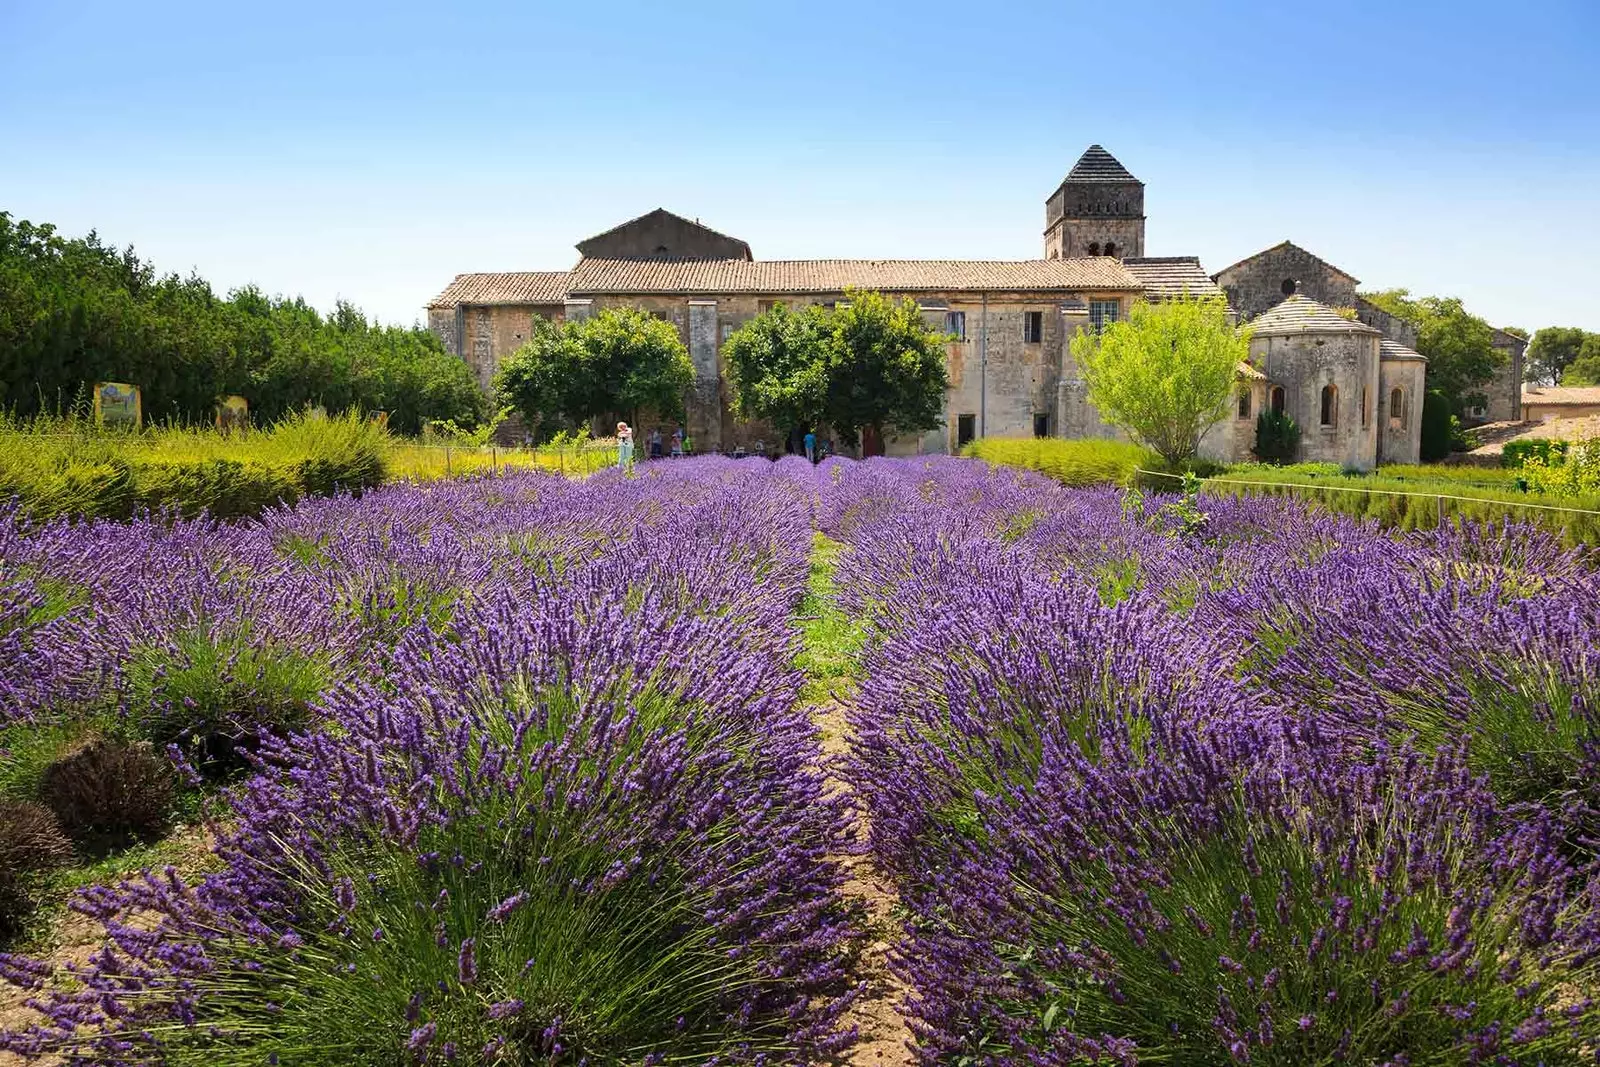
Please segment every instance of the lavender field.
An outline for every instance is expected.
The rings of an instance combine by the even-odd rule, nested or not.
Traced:
[[[0,1062],[276,1064],[1078,1064],[1592,1064],[1600,1039],[1597,699],[1600,582],[1592,563],[1530,527],[1470,528],[1397,535],[1276,500],[1166,499],[1063,488],[1036,475],[955,459],[764,463],[710,458],[607,471],[578,482],[535,473],[307,501],[251,521],[0,522],[0,945]],[[97,881],[69,872],[145,849],[165,857],[141,873]],[[60,929],[91,924],[89,950],[67,951]]]

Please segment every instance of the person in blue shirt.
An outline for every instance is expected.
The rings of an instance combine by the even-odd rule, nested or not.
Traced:
[[[808,431],[804,436],[804,449],[808,461],[816,463],[816,453],[817,437],[814,431]]]

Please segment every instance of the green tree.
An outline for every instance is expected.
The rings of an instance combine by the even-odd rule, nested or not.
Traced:
[[[1531,383],[1550,385],[1563,384],[1567,368],[1578,360],[1586,342],[1594,335],[1578,327],[1544,327],[1535,334],[1526,352],[1525,379]]]
[[[1417,350],[1428,359],[1426,388],[1442,393],[1450,413],[1460,416],[1468,407],[1488,402],[1482,388],[1505,363],[1506,356],[1493,347],[1493,330],[1486,321],[1467,312],[1459,298],[1424,297],[1414,298],[1404,288],[1365,294],[1367,299],[1389,313],[1414,325],[1418,334]]]
[[[1107,422],[1121,427],[1175,466],[1195,456],[1202,434],[1224,415],[1234,394],[1239,364],[1249,355],[1249,330],[1232,325],[1224,300],[1184,298],[1157,304],[1136,302],[1127,320],[1109,324],[1101,334],[1082,333],[1072,339],[1071,352],[1082,370],[1090,399]]]
[[[825,420],[849,447],[856,446],[862,430],[870,427],[881,441],[888,434],[909,434],[935,429],[942,424],[948,381],[946,366],[948,336],[929,330],[915,300],[891,301],[878,292],[847,291],[848,305],[837,308],[827,320],[828,392]]]
[[[829,326],[827,309],[811,306],[792,311],[780,304],[746,323],[733,333],[722,348],[733,389],[734,411],[744,419],[766,419],[775,426],[813,429],[827,419],[830,385]]]
[[[1600,333],[1588,333],[1571,362],[1565,367],[1559,383],[1566,386],[1591,386],[1600,385]]]
[[[767,419],[780,428],[830,426],[847,446],[855,447],[868,427],[878,435],[921,432],[941,426],[948,383],[945,346],[949,338],[928,328],[915,301],[893,301],[876,292],[850,290],[837,309],[811,307],[790,311],[779,306],[742,326],[729,340],[723,350],[730,367],[736,411],[743,417]]]
[[[542,439],[565,427],[583,425],[595,417],[622,414],[635,421],[639,411],[646,408],[668,417],[682,417],[684,393],[694,383],[695,369],[675,327],[634,308],[607,309],[585,320],[556,325],[536,318],[529,340],[500,365],[493,387],[503,403],[519,411]]]

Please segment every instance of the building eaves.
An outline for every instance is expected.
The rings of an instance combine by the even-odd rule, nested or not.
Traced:
[[[573,294],[731,294],[840,293],[849,288],[889,292],[1143,291],[1144,283],[1112,257],[1088,259],[1005,261],[915,260],[754,260],[648,261],[584,258],[573,270],[568,290]]]
[[[465,304],[475,306],[561,304],[567,293],[568,271],[540,272],[459,273],[446,288],[426,305],[430,309],[450,308]]]
[[[1311,333],[1336,334],[1363,334],[1382,337],[1381,331],[1357,320],[1345,317],[1331,307],[1301,295],[1293,295],[1249,322],[1252,337],[1289,336]]]
[[[1222,291],[1200,265],[1198,257],[1148,257],[1126,258],[1122,260],[1124,267],[1141,281],[1149,298],[1153,300],[1176,298],[1185,295],[1193,297],[1222,297]]]
[[[1415,350],[1390,339],[1385,338],[1380,341],[1380,361],[1416,361],[1427,362],[1427,358]]]

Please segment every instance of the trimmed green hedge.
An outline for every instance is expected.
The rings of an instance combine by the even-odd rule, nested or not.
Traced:
[[[1390,467],[1374,475],[1317,474],[1309,476],[1290,473],[1288,468],[1241,466],[1229,470],[1224,481],[1207,481],[1204,491],[1215,494],[1290,496],[1337,513],[1378,521],[1381,525],[1403,529],[1426,529],[1438,526],[1442,496],[1466,499],[1443,499],[1442,506],[1445,519],[1465,518],[1481,522],[1523,521],[1538,524],[1559,533],[1568,544],[1600,544],[1600,514],[1585,515],[1524,506],[1537,505],[1600,512],[1600,496],[1561,497],[1467,484],[1463,480],[1389,476]],[[1483,475],[1495,472],[1465,468],[1442,468],[1449,471]],[[1239,483],[1291,483],[1289,488],[1265,484],[1257,486]],[[1351,492],[1347,489],[1371,490],[1367,492]]]
[[[303,496],[369,488],[384,482],[390,438],[383,429],[354,416],[327,419],[293,418],[269,430],[229,437],[209,431],[169,428],[137,433],[101,431],[72,420],[34,420],[24,423],[0,422],[0,501],[17,500],[24,515],[41,520],[64,516],[126,518],[142,510],[172,509],[188,517],[204,511],[222,519],[253,515],[280,502],[293,503]]]
[[[1528,459],[1536,457],[1547,464],[1557,464],[1564,460],[1570,448],[1570,441],[1555,439],[1530,438],[1511,441],[1505,444],[1502,453],[1502,467],[1515,469],[1523,467]]]
[[[961,451],[963,456],[981,459],[992,464],[1019,467],[1038,471],[1068,486],[1127,485],[1134,481],[1136,468],[1156,468],[1161,461],[1153,451],[1131,443],[1098,439],[1020,438],[987,437],[971,442]]]

